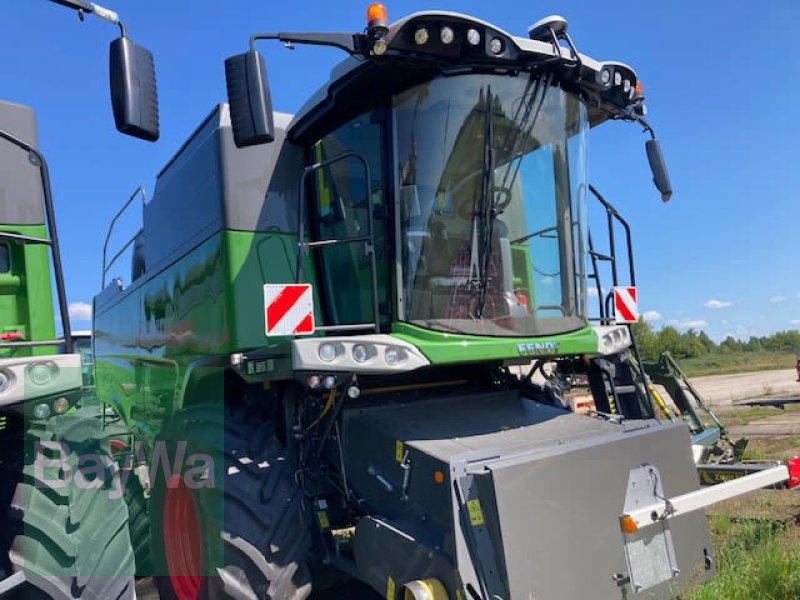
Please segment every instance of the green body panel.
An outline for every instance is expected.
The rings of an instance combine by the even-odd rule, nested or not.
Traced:
[[[0,273],[0,333],[17,332],[22,334],[24,340],[51,340],[55,338],[55,326],[51,282],[50,277],[51,271],[48,245],[39,244],[24,244],[5,242],[10,247],[11,271],[7,273]],[[32,348],[0,349],[0,358],[7,357],[42,356],[54,354],[56,350],[52,345]],[[39,238],[47,238],[45,225],[0,225],[1,231]]]
[[[228,302],[230,309],[228,317],[231,328],[231,347],[238,349],[261,348],[274,345],[283,348],[287,346],[287,338],[268,338],[265,334],[265,313],[263,285],[269,283],[282,284],[295,282],[295,270],[297,238],[294,234],[275,232],[245,232],[228,230],[223,233],[227,251],[227,266],[230,279]],[[314,284],[313,262],[308,256],[303,268],[306,282]],[[320,324],[319,295],[314,287],[315,321]]]
[[[296,235],[277,232],[246,232],[226,230],[215,234],[161,272],[137,281],[112,299],[96,306],[94,328],[96,388],[98,397],[115,408],[128,424],[150,437],[163,417],[183,405],[182,388],[192,365],[215,356],[225,360],[231,353],[256,349],[273,357],[271,370],[263,375],[264,379],[280,379],[291,375],[290,338],[266,336],[263,285],[267,283],[294,283]],[[495,338],[451,334],[429,330],[404,323],[393,323],[392,333],[419,348],[432,364],[487,361],[513,360],[523,356],[552,356],[590,354],[598,350],[597,336],[591,327],[560,335],[534,338]],[[305,281],[315,284],[313,260],[306,258]],[[319,289],[314,286],[316,324],[322,324]]]
[[[128,424],[141,431],[148,431],[147,422],[156,423],[180,405],[179,390],[188,368],[198,357],[225,353],[230,350],[230,332],[225,305],[227,282],[221,234],[216,234],[172,265],[145,281],[137,281],[108,303],[95,308],[94,327],[95,361],[95,383],[98,397],[115,408]]]
[[[594,330],[588,326],[579,330],[565,334],[530,338],[495,338],[445,333],[429,330],[405,323],[393,323],[393,335],[415,345],[433,364],[507,360],[525,356],[556,356],[592,354],[597,352],[598,339]],[[523,344],[525,349],[520,349]]]
[[[281,373],[290,365],[288,338],[268,338],[265,333],[263,283],[294,283],[295,237],[287,234],[222,231],[215,234],[161,272],[136,282],[113,299],[95,306],[94,319],[95,373],[97,396],[104,402],[114,407],[127,423],[149,437],[163,417],[183,405],[181,389],[192,366],[202,359],[217,356],[226,359],[233,352],[257,348],[271,350]],[[313,275],[310,261],[305,274]]]

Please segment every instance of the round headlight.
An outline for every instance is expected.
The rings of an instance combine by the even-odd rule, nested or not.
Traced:
[[[476,46],[480,43],[481,39],[480,33],[476,29],[470,28],[467,32],[467,40],[471,45]]]
[[[319,375],[313,374],[308,377],[307,382],[308,387],[314,389],[318,388],[321,384],[321,379]]]
[[[441,28],[440,33],[440,38],[441,42],[445,44],[449,44],[453,42],[454,38],[454,32],[452,28],[446,26]]]
[[[357,344],[353,346],[352,353],[353,359],[357,362],[362,363],[368,361],[372,354],[369,347],[363,344]]]
[[[38,419],[44,419],[50,416],[50,408],[48,404],[44,403],[40,403],[34,407],[34,412],[33,410],[34,416]]]
[[[405,352],[402,348],[394,347],[395,346],[390,346],[385,349],[384,358],[386,363],[391,366],[396,365],[406,358]]]
[[[34,363],[29,369],[29,376],[31,381],[36,385],[43,386],[50,383],[57,373],[57,366],[46,363]]]
[[[11,378],[5,371],[0,371],[0,393],[4,392],[10,387],[11,383]]]
[[[325,389],[332,389],[336,387],[337,381],[335,376],[331,375],[326,375],[323,380],[323,385]]]
[[[421,45],[425,44],[428,40],[429,36],[428,32],[426,28],[419,28],[415,31],[414,38],[416,45]]]
[[[378,39],[374,42],[372,50],[375,55],[380,56],[384,54],[388,48],[386,41],[383,39]]]
[[[622,77],[621,73],[618,71],[614,73],[614,85],[618,85],[617,86],[621,85],[622,81]]]
[[[69,409],[70,405],[68,399],[65,397],[61,397],[54,401],[53,406],[54,412],[57,414],[63,414]]]
[[[347,389],[347,396],[351,399],[356,400],[361,394],[361,389],[356,385],[350,385]]]
[[[599,79],[601,84],[605,86],[609,85],[612,77],[611,70],[605,67],[600,73]]]
[[[623,82],[623,92],[628,94],[631,89],[631,83],[629,79],[624,79]]]
[[[318,349],[318,355],[321,360],[325,362],[331,362],[337,357],[338,353],[336,345],[332,343],[326,342],[320,345]]]
[[[499,38],[495,37],[490,41],[489,46],[490,51],[494,54],[498,55],[502,53],[504,48],[503,41]]]

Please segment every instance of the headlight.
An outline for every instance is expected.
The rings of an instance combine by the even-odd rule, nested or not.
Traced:
[[[321,360],[325,362],[331,362],[336,359],[340,352],[340,347],[333,343],[325,342],[320,345],[318,351],[318,355]]]
[[[503,41],[499,38],[495,37],[490,41],[489,46],[490,51],[495,55],[498,55],[502,53],[504,48]]]
[[[11,377],[8,373],[4,371],[0,371],[0,393],[5,392],[11,385],[12,381]]]
[[[452,28],[446,26],[441,28],[440,33],[440,38],[441,42],[445,44],[449,44],[453,42],[454,38],[454,32]]]
[[[414,36],[415,43],[418,45],[424,45],[428,41],[429,37],[428,30],[423,27],[416,30]]]
[[[475,29],[470,28],[467,32],[467,40],[471,45],[476,46],[480,43],[481,39],[480,33]]]
[[[58,375],[58,367],[51,363],[35,363],[29,367],[28,373],[30,379],[35,385],[42,386],[48,385]]]
[[[352,352],[352,356],[355,361],[359,363],[363,363],[370,359],[374,355],[374,350],[369,346],[365,344],[357,344],[353,346]]]
[[[46,403],[40,403],[34,407],[34,416],[38,419],[44,419],[50,416],[50,406]]]
[[[392,346],[386,348],[384,355],[384,359],[387,365],[393,366],[401,362],[406,358],[406,354],[404,349]]]
[[[53,408],[56,414],[62,414],[66,412],[70,407],[68,399],[65,397],[61,397],[55,400],[53,404]]]

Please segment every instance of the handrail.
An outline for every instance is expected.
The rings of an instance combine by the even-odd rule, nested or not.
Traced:
[[[24,239],[30,236],[21,236],[16,240],[25,243],[44,243],[50,246],[53,263],[53,276],[56,284],[57,298],[64,337],[65,353],[72,353],[73,345],[60,252],[48,167],[44,155],[23,140],[6,131],[0,129],[0,137],[28,153],[32,163],[38,167],[43,191],[46,218],[49,234],[49,243],[37,238]],[[6,234],[7,240],[9,235],[13,236],[15,234]]]
[[[346,150],[330,158],[305,167],[301,175],[299,185],[299,199],[296,268],[296,282],[301,283],[303,276],[303,265],[305,254],[312,249],[345,243],[364,243],[366,252],[370,256],[371,278],[371,290],[373,309],[374,323],[367,323],[321,326],[315,328],[320,331],[347,331],[361,329],[373,329],[376,333],[380,333],[380,319],[377,280],[377,266],[374,239],[374,204],[370,189],[371,183],[369,165],[366,159],[361,153],[351,150]],[[335,163],[347,159],[355,159],[361,163],[365,173],[368,210],[368,230],[367,235],[341,239],[311,241],[305,242],[306,196],[306,182],[310,174]]]
[[[595,251],[592,245],[591,236],[589,234],[589,255],[592,262],[593,273],[590,277],[595,280],[597,286],[601,325],[610,325],[612,320],[612,308],[613,288],[619,285],[616,251],[616,242],[614,234],[614,220],[620,223],[625,231],[630,281],[631,287],[636,285],[631,229],[627,222],[609,201],[605,199],[593,185],[589,184],[589,190],[606,210],[609,245],[609,254],[605,255]],[[603,295],[597,261],[605,261],[611,264],[613,286],[605,297]],[[641,373],[645,373],[644,367],[635,337],[634,327],[627,325],[631,341],[635,362]],[[652,396],[645,381],[644,386],[644,395],[651,413],[654,414],[654,406]]]
[[[620,223],[624,229],[626,242],[630,281],[630,285],[635,286],[636,284],[631,230],[629,225],[610,202],[605,199],[594,186],[590,184],[589,189],[592,194],[605,209],[607,217],[607,225],[609,244],[609,254],[605,255],[594,250],[591,239],[591,233],[589,239],[589,255],[592,262],[593,274],[589,277],[595,280],[597,286],[601,320],[602,324],[610,324],[611,320],[610,302],[612,297],[611,290],[605,298],[602,291],[597,261],[610,262],[612,274],[612,287],[619,286],[619,276],[617,268],[616,243],[614,231],[614,221]]]
[[[107,273],[115,262],[135,240],[137,233],[123,245],[122,249],[115,254],[111,261],[107,263],[107,250],[111,235],[118,220],[131,204],[137,195],[141,195],[143,209],[147,202],[146,194],[143,186],[138,186],[121,208],[112,219],[104,241],[103,250],[101,284],[101,290],[105,288],[105,278]]]

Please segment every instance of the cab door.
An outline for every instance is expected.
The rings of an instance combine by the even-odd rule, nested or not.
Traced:
[[[369,182],[363,164],[355,156],[338,160],[312,173],[310,206],[311,241],[317,245],[315,255],[318,277],[318,294],[322,302],[326,326],[350,326],[361,323],[388,325],[387,258],[387,209],[385,195],[383,124],[383,111],[370,111],[351,120],[320,139],[310,147],[310,159],[314,164],[334,159],[343,152],[354,152],[364,158],[369,168]],[[367,244],[355,241],[369,235],[371,210],[372,216],[373,239]],[[373,299],[373,286],[377,287],[379,314],[375,315]],[[375,252],[376,271],[373,275],[370,252]]]

